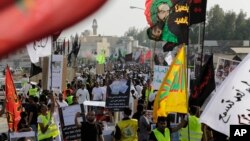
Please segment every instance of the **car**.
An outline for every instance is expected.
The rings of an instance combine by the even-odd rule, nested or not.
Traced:
[[[1,85],[0,83],[0,102],[3,102],[5,98],[5,87],[4,80],[1,84],[1,79],[0,80]],[[19,94],[21,89],[22,89],[22,83],[18,81],[14,82],[14,84],[16,89],[16,93]]]
[[[22,83],[18,81],[19,82],[14,82],[14,83],[16,90],[17,94],[19,94],[19,93],[22,88]]]

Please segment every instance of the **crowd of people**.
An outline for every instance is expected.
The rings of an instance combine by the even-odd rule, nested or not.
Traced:
[[[151,70],[146,66],[142,67],[138,65],[130,65],[126,66],[116,66],[119,68],[113,68],[113,71],[107,71],[101,75],[96,75],[85,69],[82,71],[80,76],[74,78],[71,82],[67,82],[67,88],[61,92],[50,91],[42,89],[42,79],[38,83],[30,82],[23,83],[23,89],[19,92],[19,97],[23,107],[23,111],[21,114],[21,119],[18,125],[18,132],[36,131],[37,133],[38,140],[43,141],[60,141],[64,140],[63,138],[59,116],[58,108],[64,107],[72,105],[81,104],[85,101],[105,101],[107,89],[108,85],[115,79],[130,79],[132,82],[131,87],[129,105],[122,112],[120,120],[115,121],[115,112],[106,108],[97,108],[89,107],[85,105],[83,113],[76,113],[75,118],[75,124],[77,128],[81,129],[81,141],[105,141],[103,133],[105,129],[104,123],[113,123],[116,125],[114,131],[110,134],[113,140],[122,141],[178,141],[195,140],[209,141],[212,139],[216,141],[216,138],[212,136],[212,129],[200,123],[198,118],[199,116],[199,108],[195,107],[190,107],[190,115],[176,114],[179,118],[178,122],[175,122],[169,117],[158,117],[156,124],[152,122],[151,116],[148,116],[147,111],[153,110],[153,104],[156,91],[152,86],[151,83],[152,74],[147,70]],[[86,120],[79,123],[77,119],[84,115]],[[21,137],[20,141],[26,139]],[[219,141],[223,141],[221,137]],[[176,125],[172,126],[174,122]]]

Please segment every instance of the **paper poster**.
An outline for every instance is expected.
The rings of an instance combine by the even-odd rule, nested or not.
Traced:
[[[81,129],[76,127],[75,122],[75,116],[77,112],[84,113],[84,111],[83,104],[76,104],[78,105],[73,105],[65,107],[60,108],[59,111],[60,118],[63,135],[63,139],[66,140],[73,140],[80,139],[81,137]],[[85,116],[83,116],[82,121],[85,121]]]
[[[30,132],[11,132],[9,133],[9,137],[10,141],[17,141],[21,140],[30,141],[37,141],[37,140],[36,136],[37,138],[37,133],[33,131],[28,131]]]
[[[240,62],[239,61],[231,60],[223,58],[219,58],[218,60],[216,69],[215,74],[215,79],[216,87],[218,87],[224,80],[229,74],[230,73],[235,69]]]
[[[115,111],[122,111],[124,107],[129,107],[129,103],[130,89],[130,84],[131,84],[130,80],[121,79],[119,80],[113,81],[107,88],[106,103],[106,107],[114,110]]]
[[[154,65],[154,73],[153,80],[152,84],[154,89],[157,90],[159,89],[163,79],[165,77],[166,73],[167,72],[169,67],[165,66]]]
[[[48,72],[49,76],[48,77],[48,88],[49,90],[52,84],[52,89],[62,90],[62,85],[63,69],[63,55],[53,55],[52,58],[52,62],[51,60],[51,56],[49,60],[49,62],[51,65],[51,66],[49,65]],[[52,80],[51,78],[52,75]]]

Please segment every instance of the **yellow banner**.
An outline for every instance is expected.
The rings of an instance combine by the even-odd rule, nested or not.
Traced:
[[[176,57],[175,58],[166,74],[158,91],[154,102],[153,115],[153,119],[156,123],[158,115],[159,116],[167,116],[168,113],[173,112],[183,113],[187,113],[187,89],[186,64],[186,49],[184,44],[180,49]]]

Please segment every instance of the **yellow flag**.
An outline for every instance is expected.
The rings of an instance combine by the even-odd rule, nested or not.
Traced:
[[[186,66],[186,62],[185,55],[186,57],[185,45],[183,45],[175,58],[166,74],[158,91],[155,100],[154,99],[153,118],[154,122],[156,122],[158,116],[167,116],[168,113],[173,112],[183,113],[187,113],[187,91]]]

